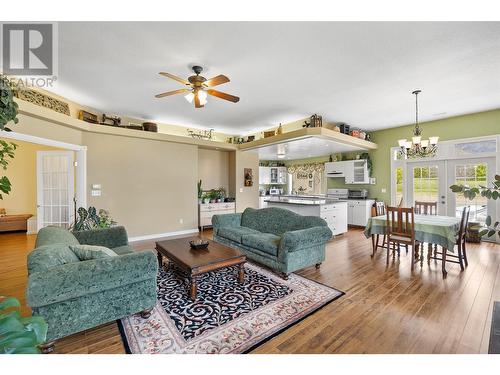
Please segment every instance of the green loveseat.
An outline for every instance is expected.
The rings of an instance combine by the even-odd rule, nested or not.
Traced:
[[[243,251],[249,259],[265,265],[279,272],[286,279],[291,272],[314,265],[318,268],[325,258],[325,250],[326,242],[332,237],[332,233],[323,219],[313,216],[302,216],[288,210],[275,207],[260,209],[247,208],[243,213],[216,215],[212,216],[213,232],[213,237],[215,241]]]
[[[135,252],[128,244],[127,233],[123,227],[117,227],[72,233],[68,230],[56,227],[45,227],[38,232],[35,248],[28,256],[28,274],[27,301],[34,314],[42,316],[48,323],[47,343],[41,348],[46,352],[53,351],[55,340],[139,312],[146,319],[156,303],[156,279],[158,264],[155,253],[151,251]],[[107,256],[96,259],[81,261],[69,247],[80,244],[95,245],[111,248],[118,256]]]

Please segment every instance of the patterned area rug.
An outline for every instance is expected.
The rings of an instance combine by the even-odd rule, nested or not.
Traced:
[[[286,281],[274,274],[256,265],[247,263],[245,267],[245,284],[239,284],[237,280],[237,269],[233,267],[205,274],[200,279],[198,285],[198,298],[193,302],[188,296],[188,282],[182,272],[171,267],[169,270],[160,269],[158,276],[158,301],[149,320],[136,315],[131,316],[118,321],[128,353],[246,353],[345,293],[293,274]]]

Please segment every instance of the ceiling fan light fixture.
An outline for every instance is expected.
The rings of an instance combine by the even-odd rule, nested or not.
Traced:
[[[204,70],[199,66],[193,66],[192,69],[196,75],[189,76],[187,80],[172,74],[165,72],[158,73],[163,76],[174,80],[188,87],[170,91],[155,95],[156,98],[161,98],[183,93],[185,98],[190,103],[194,103],[194,108],[203,108],[207,103],[208,94],[209,95],[235,103],[239,101],[239,97],[232,95],[213,89],[214,87],[230,82],[229,78],[221,74],[207,80],[207,79],[199,74]]]
[[[191,92],[184,96],[184,98],[190,103],[192,103],[194,99],[194,94],[195,93]]]
[[[202,90],[198,90],[197,95],[198,93],[198,97],[200,101],[200,103],[201,105],[205,105],[207,102],[207,95],[206,91]]]

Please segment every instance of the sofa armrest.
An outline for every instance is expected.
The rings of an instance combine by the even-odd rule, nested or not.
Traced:
[[[326,226],[318,226],[305,229],[293,231],[285,232],[282,237],[280,243],[280,250],[290,252],[296,251],[308,247],[325,243],[332,237],[332,233],[330,229]]]
[[[241,225],[241,220],[242,214],[240,213],[230,213],[232,214],[213,215],[212,218],[212,223],[214,234],[217,234],[218,229],[224,227],[236,227]]]
[[[28,306],[39,307],[115,288],[156,277],[158,266],[156,254],[150,250],[123,255],[71,263],[51,268],[49,272],[36,272],[30,275],[28,280],[27,297]]]
[[[82,231],[77,231],[73,232],[74,235],[81,244],[101,246],[112,248],[128,245],[128,236],[126,231],[123,226],[116,226],[116,227],[97,229]]]

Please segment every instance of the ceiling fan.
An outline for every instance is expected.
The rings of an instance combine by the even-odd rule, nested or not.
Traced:
[[[199,75],[203,69],[201,66],[193,66],[192,69],[196,75],[191,76],[186,80],[172,74],[164,72],[158,73],[161,75],[175,80],[189,87],[175,90],[155,95],[156,98],[161,98],[177,94],[188,93],[184,96],[188,102],[192,103],[194,99],[195,108],[202,108],[207,102],[207,94],[235,103],[239,101],[239,97],[238,97],[222,92],[210,88],[212,87],[229,82],[229,78],[223,75],[219,75],[208,80],[204,77]]]

